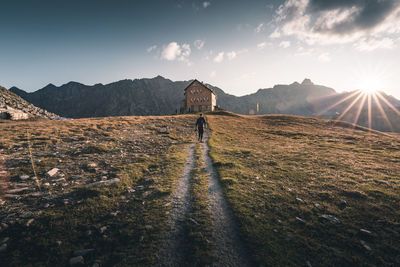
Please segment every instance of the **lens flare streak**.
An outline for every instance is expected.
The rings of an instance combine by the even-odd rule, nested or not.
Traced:
[[[390,129],[393,133],[394,128],[392,123],[389,118],[388,114],[386,112],[383,104],[388,107],[398,115],[400,116],[400,111],[380,92],[377,91],[369,92],[358,90],[346,96],[341,99],[327,108],[320,112],[319,112],[317,116],[321,116],[334,108],[347,101],[351,101],[351,103],[347,106],[336,120],[342,120],[352,109],[357,103],[359,105],[355,111],[354,118],[352,121],[354,125],[359,123],[360,118],[363,111],[366,107],[367,116],[367,120],[368,128],[372,129],[373,124],[375,125],[373,121],[373,108],[374,106],[378,109],[384,120],[386,124]]]

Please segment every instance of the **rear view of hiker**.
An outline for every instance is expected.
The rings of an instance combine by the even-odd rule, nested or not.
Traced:
[[[204,128],[206,125],[206,121],[204,117],[203,118],[203,114],[200,114],[200,117],[197,119],[196,124],[196,129],[198,132],[198,141],[202,142],[203,135],[204,129]]]

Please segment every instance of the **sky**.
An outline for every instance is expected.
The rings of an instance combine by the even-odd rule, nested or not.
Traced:
[[[314,83],[331,87],[339,91],[350,91],[358,89],[375,89],[400,98],[400,0],[254,0],[250,1],[224,0],[209,0],[205,1],[185,0],[136,1],[120,0],[109,1],[11,0],[2,0],[0,4],[0,85],[7,87],[16,86],[27,91],[35,91],[50,83],[60,86],[72,80],[86,84],[108,83],[124,79],[151,78],[160,75],[175,81],[197,79],[221,88],[226,92],[238,96],[252,93],[261,88],[269,88],[276,84],[289,84],[309,77]]]

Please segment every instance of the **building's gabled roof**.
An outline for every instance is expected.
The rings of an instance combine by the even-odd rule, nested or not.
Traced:
[[[209,90],[215,95],[216,95],[213,89],[210,88],[205,85],[201,82],[196,79],[194,79],[184,90],[186,94],[186,90],[194,83],[197,82],[205,88]]]

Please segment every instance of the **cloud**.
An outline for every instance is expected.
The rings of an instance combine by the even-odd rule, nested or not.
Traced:
[[[358,42],[353,45],[357,50],[362,51],[372,51],[376,49],[391,49],[395,47],[395,42],[390,38],[385,37],[387,38],[379,39],[380,40],[373,38],[364,38],[362,39]]]
[[[280,42],[279,46],[283,48],[287,48],[290,47],[291,43],[288,41],[284,41]]]
[[[168,45],[164,47],[161,54],[161,58],[166,60],[168,61],[172,61],[176,60],[185,62],[190,63],[188,59],[191,53],[191,49],[189,44],[185,44],[180,45],[176,42],[172,42],[168,44]]]
[[[323,53],[318,56],[318,60],[322,62],[330,62],[331,60],[330,54],[326,52],[327,53]]]
[[[262,42],[262,43],[257,44],[257,48],[260,49],[264,49],[266,46],[267,45],[266,42]]]
[[[203,47],[205,43],[204,41],[200,40],[195,40],[194,42],[194,46],[199,50],[201,50]]]
[[[257,33],[260,33],[263,29],[264,28],[264,24],[262,23],[261,23],[253,30]]]
[[[216,71],[212,71],[210,74],[210,76],[211,78],[216,77],[217,74]]]
[[[204,1],[202,4],[204,9],[205,8],[206,8],[212,4],[208,1]]]
[[[213,61],[217,63],[221,63],[224,59],[224,52],[220,52],[216,57],[214,57]]]
[[[151,46],[146,49],[148,53],[152,52],[153,50],[157,49],[157,45],[152,45],[154,46]]]
[[[230,51],[232,52],[228,52],[227,55],[228,59],[231,60],[235,59],[237,57],[237,53],[234,51]]]
[[[396,0],[295,0],[286,0],[276,11],[274,20],[275,28],[270,37],[273,38],[281,38],[285,36],[295,36],[300,40],[309,44],[332,44],[356,42],[371,36],[377,38],[383,35],[396,34],[400,33],[400,1]]]

